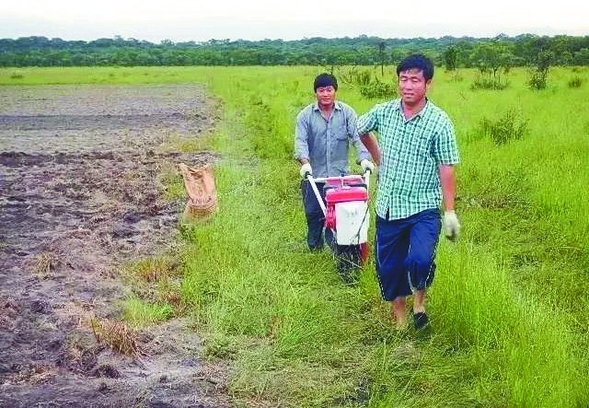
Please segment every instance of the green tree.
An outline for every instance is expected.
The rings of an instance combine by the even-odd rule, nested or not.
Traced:
[[[507,73],[511,66],[512,56],[511,45],[500,39],[495,41],[482,43],[475,47],[472,60],[476,61],[480,73],[480,77],[476,79],[473,85],[475,88],[496,89],[502,89],[507,86],[507,82],[501,80],[501,71]]]
[[[545,89],[547,85],[547,81],[548,73],[550,67],[553,63],[555,59],[554,53],[551,51],[541,51],[538,55],[536,60],[535,67],[531,71],[530,75],[529,84],[532,89],[538,90]]]
[[[457,67],[458,54],[458,50],[457,47],[453,46],[449,46],[443,53],[443,58],[444,64],[446,68],[448,71],[452,71],[456,69]]]

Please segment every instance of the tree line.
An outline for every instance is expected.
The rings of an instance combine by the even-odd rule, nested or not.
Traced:
[[[589,36],[540,36],[529,33],[513,37],[502,35],[492,38],[456,37],[397,39],[388,39],[363,35],[357,37],[331,38],[317,37],[286,41],[280,39],[255,41],[237,40],[211,40],[203,42],[173,42],[165,39],[158,44],[132,38],[124,39],[119,36],[88,41],[70,41],[40,36],[23,37],[16,39],[0,39],[0,67],[57,66],[244,66],[261,65],[270,66],[289,65],[358,66],[395,64],[411,52],[421,52],[431,57],[437,65],[444,65],[447,69],[463,68],[496,69],[520,66],[537,66],[542,63],[564,66],[580,66],[589,65]]]

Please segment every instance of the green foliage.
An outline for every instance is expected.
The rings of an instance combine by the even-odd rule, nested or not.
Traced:
[[[450,79],[452,82],[460,82],[464,81],[464,76],[457,70],[453,71]]]
[[[197,81],[206,83],[209,91],[224,99],[224,110],[212,143],[221,158],[215,172],[221,212],[206,226],[180,226],[186,247],[179,257],[182,268],[181,297],[204,340],[203,358],[223,359],[231,366],[228,391],[237,406],[332,407],[584,407],[589,404],[587,351],[589,318],[587,267],[589,263],[589,213],[587,121],[585,95],[565,86],[552,93],[538,94],[527,89],[525,70],[511,69],[511,88],[501,92],[470,92],[468,82],[477,75],[475,70],[460,70],[464,81],[453,80],[455,74],[442,72],[435,79],[431,99],[447,110],[455,123],[462,161],[458,169],[457,211],[464,229],[461,239],[454,245],[442,239],[438,249],[436,279],[427,299],[433,327],[431,337],[400,336],[391,329],[389,305],[382,301],[372,259],[362,272],[357,287],[345,286],[338,277],[329,252],[309,254],[304,245],[305,222],[300,199],[298,170],[292,159],[292,134],[296,112],[312,99],[309,87],[319,67],[136,69],[94,69],[83,74],[80,70],[26,70],[24,81],[98,83],[111,81]],[[139,321],[152,321],[167,316],[164,303],[153,300],[132,305],[134,310],[149,309]],[[356,86],[342,87],[344,99],[360,111],[372,106]],[[163,267],[152,262],[140,269],[146,277],[162,276]],[[498,108],[506,107],[506,101],[518,102],[519,110],[509,109],[495,120]],[[571,72],[558,67],[553,70],[564,78]],[[587,73],[582,70],[575,72],[585,82]],[[483,137],[467,137],[476,129]],[[14,83],[8,77],[0,75],[1,82]],[[561,107],[573,106],[578,116]],[[467,43],[459,48],[461,53],[469,50]],[[115,72],[111,80],[104,72]]]
[[[471,87],[472,90],[484,89],[489,90],[502,90],[508,87],[509,85],[507,81],[503,81],[499,78],[486,77],[482,76],[478,76],[472,84]]]
[[[577,75],[569,80],[567,84],[569,88],[579,88],[581,87],[583,83],[583,79]]]
[[[513,140],[519,140],[528,132],[528,125],[526,120],[521,118],[521,115],[515,109],[508,109],[503,116],[495,120],[491,120],[487,118],[482,119],[481,124],[481,132],[486,135],[490,136],[491,140],[498,146],[506,144]]]
[[[510,61],[509,57],[503,56],[495,56],[496,51],[492,51],[493,57],[487,56],[488,53],[484,53],[478,69],[480,74],[475,79],[471,87],[472,90],[482,89],[495,90],[501,90],[507,88],[509,84],[507,80],[502,79],[501,75],[502,71],[506,76],[509,72],[510,68]],[[490,58],[490,60],[486,60],[485,58]]]
[[[369,84],[365,85],[360,88],[360,94],[364,97],[370,99],[382,98],[386,98],[391,99],[397,96],[397,88],[393,85],[389,83],[382,82],[377,79]]]
[[[446,70],[450,71],[454,71],[458,66],[458,50],[456,46],[449,46],[443,53],[443,58],[446,69]]]
[[[165,39],[158,44],[134,39],[124,39],[119,36],[111,39],[103,38],[91,41],[66,41],[59,38],[50,39],[40,36],[0,39],[0,67],[25,67],[110,66],[115,67],[158,66],[325,66],[331,72],[339,66],[352,65],[379,66],[383,75],[386,64],[395,64],[410,53],[419,51],[431,56],[437,65],[445,65],[449,71],[459,67],[472,68],[483,65],[492,70],[500,66],[524,66],[538,60],[538,52],[551,51],[556,57],[553,62],[561,66],[580,65],[589,65],[589,41],[587,37],[558,36],[552,37],[524,34],[513,37],[501,36],[494,38],[457,38],[446,36],[437,39],[425,38],[402,39],[361,36],[354,38],[322,38],[316,37],[290,41],[280,39],[256,41],[236,40],[219,40],[175,42]]]
[[[529,71],[529,79],[528,84],[531,89],[537,90],[541,90],[546,88],[547,84],[548,69],[545,70],[533,69]]]
[[[343,68],[338,71],[337,76],[342,83],[360,86],[365,86],[370,84],[372,80],[372,72],[368,69],[363,69],[355,66],[348,69]]]
[[[131,323],[134,327],[138,328],[150,326],[166,320],[172,317],[174,313],[173,309],[170,305],[149,303],[136,297],[129,297],[124,303],[124,312],[125,320]]]
[[[490,137],[472,141],[472,151],[464,150],[465,162],[459,173],[461,190],[468,191],[478,176],[485,189],[471,198],[457,201],[466,226],[464,240],[457,247],[441,242],[438,267],[441,272],[432,294],[430,306],[435,318],[436,335],[423,343],[404,342],[391,333],[388,308],[381,305],[372,265],[363,273],[358,290],[342,293],[328,254],[304,254],[304,220],[300,210],[296,176],[275,179],[290,165],[273,155],[264,171],[275,182],[268,184],[261,180],[255,187],[271,197],[250,199],[274,204],[258,208],[265,213],[252,224],[247,219],[256,213],[252,200],[247,204],[250,216],[243,217],[232,200],[233,213],[226,218],[242,220],[228,226],[217,225],[197,240],[201,244],[227,246],[215,231],[231,231],[233,252],[249,256],[227,264],[220,255],[212,264],[225,266],[201,281],[203,288],[231,271],[237,276],[256,274],[250,287],[256,293],[241,304],[246,285],[230,284],[215,292],[219,298],[202,299],[201,305],[212,312],[208,320],[233,340],[221,344],[216,354],[229,355],[238,364],[231,390],[242,399],[254,395],[284,406],[558,406],[560,401],[573,405],[588,401],[575,371],[587,372],[587,365],[579,362],[574,351],[578,340],[561,315],[541,303],[562,297],[555,294],[531,298],[519,295],[523,286],[513,285],[514,274],[522,272],[503,259],[523,255],[522,234],[531,235],[539,242],[546,237],[530,217],[523,219],[520,214],[532,214],[532,172],[538,170],[518,165],[528,153],[527,147],[520,152],[509,141],[519,139],[530,131],[529,123],[512,109],[496,120],[483,119],[483,133]],[[459,101],[480,115],[488,105],[492,113],[506,95],[486,94],[471,98],[467,93],[459,96],[451,89],[440,92],[452,101]],[[289,107],[290,97],[275,94],[264,106],[270,112],[264,117],[285,116],[293,123],[296,112]],[[253,225],[267,231],[259,247],[274,247],[276,262],[258,262],[251,255],[260,252],[248,226]],[[243,196],[253,185],[233,177],[224,181],[233,193]],[[240,333],[261,333],[267,334],[253,343],[244,343]],[[346,97],[353,105],[366,106],[361,97],[346,88]],[[458,129],[475,122],[476,114],[466,114],[458,119]],[[543,357],[552,355],[565,363],[546,364]],[[285,122],[273,132],[279,136],[290,131]],[[259,146],[261,155],[268,155],[273,147],[267,144]],[[274,286],[262,286],[263,276],[275,282]],[[494,153],[511,156],[489,159],[484,155]],[[486,143],[501,145],[506,149],[487,149]],[[271,220],[276,228],[264,227],[265,219]],[[226,294],[233,287],[240,296]],[[491,104],[486,98],[496,98],[498,103]],[[254,322],[267,322],[258,326],[249,326]],[[533,263],[526,263],[524,268],[534,268]],[[343,327],[333,326],[334,319]],[[280,216],[274,209],[290,216]],[[245,327],[259,327],[253,332]],[[274,164],[281,170],[271,171]],[[277,200],[286,195],[290,200]],[[247,307],[248,314],[239,313]]]
[[[204,355],[209,358],[223,359],[228,360],[232,359],[238,353],[239,345],[232,343],[230,338],[226,336],[217,335],[212,337],[208,338],[204,341]]]
[[[513,45],[498,40],[490,43],[479,44],[474,50],[473,56],[478,62],[478,67],[482,75],[483,74],[489,74],[492,78],[498,82],[500,82],[500,75],[501,71],[507,73],[510,67],[514,64],[513,49]]]
[[[547,79],[549,70],[555,59],[554,53],[550,51],[541,51],[537,56],[535,63],[535,67],[530,70],[529,79],[528,83],[531,89],[537,90],[541,90],[546,88],[547,84]]]

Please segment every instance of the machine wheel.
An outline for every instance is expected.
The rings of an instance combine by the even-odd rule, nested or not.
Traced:
[[[337,270],[345,284],[352,284],[357,282],[359,269],[362,267],[363,262],[362,249],[360,245],[337,245],[335,253],[335,257]]]

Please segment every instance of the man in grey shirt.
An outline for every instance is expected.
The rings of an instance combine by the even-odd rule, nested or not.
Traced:
[[[314,79],[315,102],[305,107],[297,116],[294,146],[295,150],[294,158],[301,164],[300,173],[303,180],[301,184],[302,197],[307,221],[307,244],[310,250],[314,251],[322,249],[325,240],[331,248],[335,245],[333,234],[328,230],[324,231],[325,218],[322,210],[309,182],[306,178],[308,174],[318,178],[349,175],[348,154],[351,144],[355,147],[357,154],[357,161],[364,170],[368,169],[373,170],[374,166],[370,160],[371,157],[364,145],[360,141],[356,126],[357,116],[353,108],[346,104],[335,99],[338,86],[335,76],[323,72]],[[324,201],[324,183],[316,183]]]

